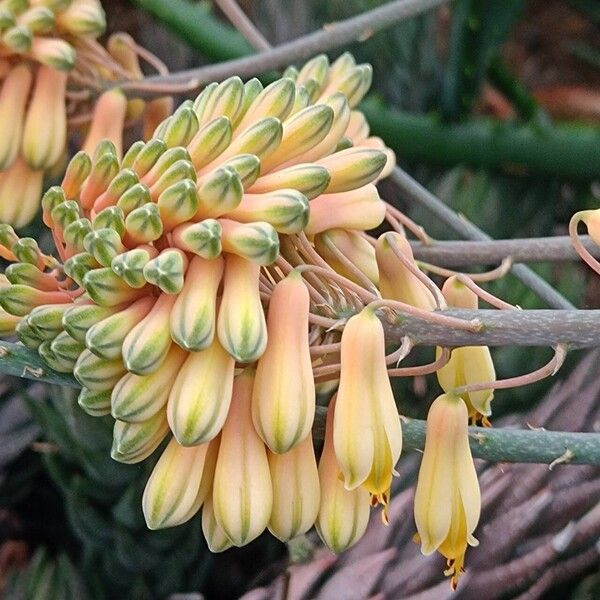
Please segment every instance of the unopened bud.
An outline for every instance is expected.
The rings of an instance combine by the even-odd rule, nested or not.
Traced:
[[[110,414],[111,408],[111,391],[109,390],[94,391],[83,387],[78,397],[78,405],[88,414],[92,416],[102,416]]]
[[[274,227],[265,222],[255,222],[247,224],[241,224],[228,219],[219,219],[222,230],[222,241],[223,251],[238,255],[261,265],[268,265],[273,263],[279,255],[279,237]]]
[[[86,349],[81,354],[73,370],[73,374],[82,386],[94,391],[98,391],[111,389],[126,372],[121,359],[109,360],[101,359],[90,351]]]
[[[196,170],[199,170],[220,155],[231,142],[232,134],[231,122],[225,117],[218,117],[209,122],[199,130],[187,146],[192,162]]]
[[[143,273],[143,269],[148,262],[159,253],[153,246],[144,246],[128,251],[115,257],[111,264],[112,271],[122,279],[129,286],[136,289],[143,288],[147,283]]]
[[[330,179],[329,172],[323,167],[312,164],[301,164],[290,167],[259,177],[253,185],[247,190],[251,193],[263,193],[285,189],[295,189],[311,200],[319,196],[327,186]]]
[[[201,179],[198,183],[198,206],[197,213],[199,218],[214,218],[222,215],[236,208],[241,201],[243,194],[243,188],[241,180],[236,171],[230,167],[223,167],[213,171]]]
[[[220,255],[222,250],[221,239],[221,226],[218,220],[212,219],[206,219],[197,223],[179,225],[172,233],[173,243],[182,250],[196,254],[201,257],[207,259],[213,259]]]
[[[165,412],[159,412],[149,420],[138,423],[127,423],[116,419],[113,431],[113,442],[110,456],[116,461],[129,464],[139,463],[153,453],[165,437],[169,430]]]

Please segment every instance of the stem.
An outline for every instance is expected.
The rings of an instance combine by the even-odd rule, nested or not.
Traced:
[[[235,0],[215,0],[215,3],[227,17],[232,24],[256,50],[262,51],[271,48],[269,43],[258,29],[253,24],[244,11],[239,6]]]
[[[597,150],[600,144],[600,128],[592,125],[572,124],[554,124],[550,126],[526,125],[481,118],[472,118],[461,124],[446,124],[435,117],[399,112],[374,101],[365,101],[360,108],[369,121],[373,135],[380,136],[405,161],[416,161],[453,166],[459,163],[506,168],[513,170],[537,172],[555,176],[586,180],[600,176],[600,154]]]
[[[399,188],[404,197],[425,207],[460,235],[468,239],[480,241],[491,241],[490,237],[475,225],[463,217],[458,215],[441,200],[427,190],[397,166],[390,177]],[[574,309],[575,307],[549,284],[524,264],[514,264],[510,270],[518,279],[533,291],[551,307],[559,309]]]
[[[469,430],[469,441],[473,457],[495,462],[536,463],[551,464],[558,459],[569,464],[577,464],[600,465],[600,433],[578,433],[538,430],[497,429],[471,426]],[[402,426],[403,438],[403,451],[412,450],[423,450],[425,440],[426,422],[422,420],[403,418]],[[324,432],[326,408],[318,405],[313,432],[315,439],[323,439]],[[563,458],[568,454],[569,459]]]
[[[433,240],[427,245],[417,242],[411,242],[415,259],[448,267],[458,267],[476,265],[491,265],[510,257],[516,262],[536,263],[543,262],[576,261],[580,258],[571,244],[570,236],[554,236],[549,237],[479,241],[441,241]],[[600,246],[596,245],[589,236],[579,236],[579,240],[585,249],[595,257],[600,259]]]
[[[307,59],[317,54],[343,46],[351,42],[362,39],[378,31],[443,4],[447,0],[395,0],[363,14],[330,25],[325,29],[307,35],[256,55],[228,61],[224,63],[186,70],[166,76],[152,76],[141,81],[141,88],[136,80],[117,84],[127,94],[143,88],[146,93],[151,93],[147,86],[154,84],[163,85],[193,80],[195,90],[212,81],[220,81],[234,75],[246,78]],[[158,0],[135,0],[141,5],[150,10],[166,22],[175,25],[174,13],[179,12],[176,27],[195,30],[202,18],[190,19],[189,4],[180,0],[166,2]],[[212,31],[214,20],[198,26],[203,30],[201,35],[194,34],[189,36],[190,41],[211,41],[211,50],[215,50],[213,43],[226,47],[229,41],[225,35],[221,40],[221,33],[216,30]]]

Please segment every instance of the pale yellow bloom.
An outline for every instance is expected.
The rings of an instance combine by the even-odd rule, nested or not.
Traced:
[[[327,415],[325,441],[318,468],[321,493],[320,498],[320,506],[316,524],[317,532],[325,544],[334,552],[339,553],[353,545],[362,537],[367,527],[370,510],[370,500],[368,491],[361,486],[349,491],[344,485],[334,451],[333,436],[333,427],[335,404],[335,397],[330,403]]]
[[[337,398],[334,425],[334,443],[336,456],[343,474],[346,489],[351,490],[361,485],[370,492],[374,500],[386,506],[389,500],[389,494],[394,468],[400,456],[402,445],[402,434],[399,415],[397,411],[385,363],[385,344],[383,326],[373,310],[365,308],[362,312],[352,317],[347,323],[342,334],[340,383]]]
[[[426,440],[414,501],[414,514],[423,554],[428,555],[437,550],[448,559],[448,570],[444,573],[451,576],[454,589],[463,568],[465,554],[468,544],[475,547],[478,543],[473,534],[479,520],[481,505],[479,485],[469,445],[467,407],[461,398],[444,394],[434,401],[428,413]]]

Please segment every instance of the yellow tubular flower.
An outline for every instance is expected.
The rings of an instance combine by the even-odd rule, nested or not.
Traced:
[[[266,350],[258,362],[253,392],[252,405],[253,420],[257,431],[272,452],[280,453],[287,452],[310,434],[315,412],[315,388],[312,370],[308,336],[309,294],[299,272],[294,271],[276,285],[269,302],[268,317],[268,340]]]
[[[245,545],[260,535],[267,527],[272,511],[273,494],[266,449],[262,441],[254,429],[251,416],[251,399],[254,376],[252,369],[246,369],[235,378],[230,411],[222,432],[213,485],[213,504],[216,521],[234,545],[239,546]]]
[[[352,490],[362,485],[371,495],[375,503],[380,502],[384,507],[384,520],[394,468],[400,456],[402,445],[402,434],[399,415],[397,411],[385,363],[385,344],[383,326],[373,310],[366,308],[347,322],[342,335],[340,383],[337,398],[334,425],[334,439],[335,453],[343,475],[346,489]]]
[[[268,453],[270,471],[273,488],[273,507],[268,527],[271,532],[282,541],[287,541],[308,531],[314,524],[319,510],[320,496],[319,478],[312,439],[310,435],[292,449],[282,454]]]
[[[470,346],[455,348],[448,363],[437,371],[438,382],[444,391],[448,393],[459,386],[496,381],[496,375],[489,348],[485,346]],[[448,278],[442,288],[442,292],[449,306],[457,308],[470,309],[478,309],[478,296],[455,277]],[[470,416],[475,420],[483,419],[484,424],[489,424],[487,419],[491,414],[491,404],[494,394],[493,388],[477,391],[467,392],[461,395],[467,406]],[[437,352],[438,358],[441,351],[438,347]]]
[[[197,503],[205,460],[208,449],[208,444],[187,448],[180,445],[173,438],[164,451],[152,472],[144,490],[142,505],[144,514],[148,527],[153,530],[178,525],[188,520],[199,510],[202,499]]]
[[[330,403],[327,414],[324,445],[318,468],[320,487],[320,505],[316,525],[317,532],[322,540],[333,552],[340,553],[356,543],[363,535],[367,527],[370,510],[369,492],[361,486],[348,491],[344,486],[335,454],[333,439],[335,398]]]
[[[452,576],[451,585],[455,589],[463,567],[467,545],[476,546],[479,542],[472,536],[479,520],[481,505],[479,485],[469,445],[467,407],[461,398],[444,394],[436,399],[430,408],[427,419],[427,429],[425,446],[418,478],[414,504],[414,515],[423,554],[428,555],[437,550],[449,560],[446,575]]]

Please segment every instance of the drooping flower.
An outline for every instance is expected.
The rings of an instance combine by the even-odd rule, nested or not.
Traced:
[[[448,568],[444,573],[452,577],[452,587],[455,588],[463,568],[467,547],[479,544],[473,535],[479,519],[481,506],[479,485],[469,445],[468,428],[468,410],[463,400],[459,397],[443,394],[434,401],[428,412],[426,439],[415,496],[414,509],[415,520],[423,554],[428,555],[437,550],[448,560]]]
[[[342,334],[340,383],[337,395],[334,424],[334,443],[336,457],[343,475],[346,489],[353,490],[362,485],[371,494],[374,503],[381,503],[385,508],[389,501],[392,476],[402,448],[402,434],[399,416],[386,369],[384,332],[382,324],[374,311],[368,307],[349,319]]]

